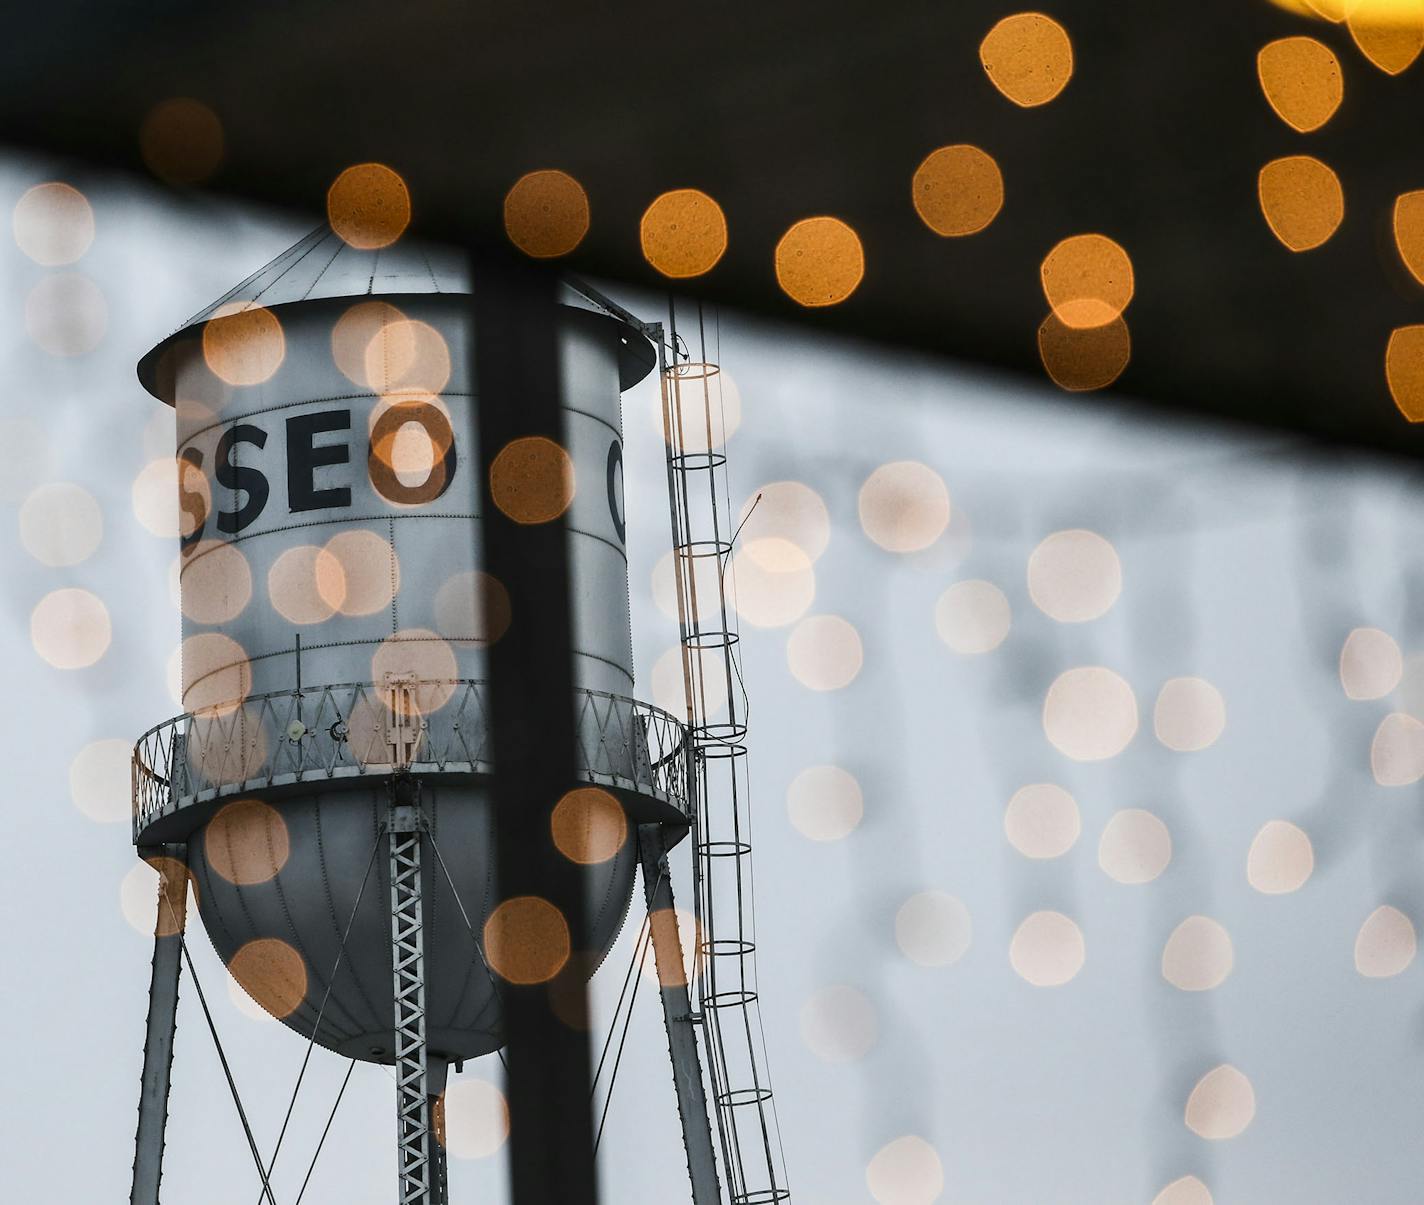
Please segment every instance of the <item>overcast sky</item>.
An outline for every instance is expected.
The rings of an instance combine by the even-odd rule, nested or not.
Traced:
[[[1417,780],[1424,770],[1417,481],[1382,463],[1305,456],[1282,438],[1177,426],[1027,382],[721,314],[719,357],[740,400],[741,422],[727,444],[734,507],[767,488],[738,564],[750,717],[763,1015],[794,1200],[816,1205],[945,1201],[993,1205],[1146,1203],[1188,1175],[1164,1202],[1414,1202],[1423,1167],[1416,1130],[1424,1105],[1424,995],[1412,932],[1424,918]],[[0,555],[14,836],[11,873],[3,878],[5,1008],[14,1043],[0,1132],[14,1200],[117,1201],[128,1191],[151,942],[140,932],[151,889],[130,845],[123,765],[102,753],[179,711],[167,679],[180,628],[169,580],[175,546],[146,528],[132,492],[146,465],[172,452],[172,415],[139,388],[132,366],[150,345],[305,233],[313,221],[184,201],[13,159],[0,165],[0,214],[38,182],[67,178],[89,197],[97,235],[75,264],[44,266],[7,235],[0,243]],[[167,1201],[243,1205],[257,1200],[256,1180],[188,980],[184,979],[165,1180]],[[607,1201],[687,1200],[685,1170],[655,992],[643,987],[600,1156]],[[669,539],[654,381],[624,396],[630,578],[640,697],[667,705],[653,668],[677,639],[653,587]],[[300,1037],[242,1005],[196,924],[191,945],[264,1151],[270,1148],[304,1048]],[[359,1066],[306,1199],[376,1205],[394,1200],[393,1083],[385,1068]],[[455,1203],[505,1200],[503,1152],[480,1110],[500,1072],[490,1058],[467,1064],[451,1114],[465,1156],[450,1161]],[[53,590],[89,590],[107,609],[113,638],[92,666],[59,670],[32,643],[31,614]],[[291,1201],[346,1064],[318,1051],[274,1187]],[[594,986],[605,1024],[636,937],[636,910]],[[45,502],[70,518],[60,534],[41,522]],[[620,293],[641,314],[658,317],[655,299]]]

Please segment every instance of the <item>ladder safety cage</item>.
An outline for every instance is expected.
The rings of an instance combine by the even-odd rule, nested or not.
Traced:
[[[678,335],[676,302],[670,298],[667,338],[657,340],[686,708],[692,759],[693,864],[696,929],[695,979],[700,1023],[730,1205],[770,1205],[790,1198],[768,1067],[757,988],[750,796],[747,759],[747,707],[733,597],[735,582],[732,560],[739,519],[732,509],[726,470],[726,427],[720,366],[708,353],[706,320],[700,302],[696,307],[697,358]]]

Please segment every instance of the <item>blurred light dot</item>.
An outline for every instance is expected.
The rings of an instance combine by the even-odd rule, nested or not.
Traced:
[[[828,691],[840,689],[850,684],[858,674],[863,664],[863,648],[859,634],[852,624],[841,617],[832,615],[816,615],[800,621],[792,631],[787,643],[787,659],[792,675],[803,685],[815,691]]]
[[[241,886],[249,886],[267,882],[275,878],[287,862],[290,852],[290,841],[286,823],[276,809],[258,799],[243,799],[224,805],[203,828],[203,849],[207,865],[226,881]]]
[[[447,341],[439,331],[425,322],[382,314],[379,325],[370,322],[371,315],[361,315],[360,327],[374,326],[363,353],[363,372],[367,386],[381,395],[396,395],[397,399],[410,395],[408,400],[426,400],[445,389],[451,377],[452,363]]]
[[[1363,976],[1371,978],[1388,978],[1398,975],[1410,966],[1417,952],[1417,939],[1414,925],[1408,916],[1392,906],[1386,905],[1378,908],[1365,920],[1357,935],[1354,952],[1356,970]]]
[[[345,310],[333,326],[331,337],[332,359],[339,371],[356,386],[382,392],[380,388],[372,384],[367,367],[368,350],[387,328],[406,321],[404,314],[393,305],[380,299],[356,303]],[[403,351],[404,347],[399,345],[394,349],[381,348],[381,354],[388,350]],[[383,358],[378,364],[384,371],[385,363]]]
[[[330,600],[344,601],[345,587],[344,576],[333,562],[332,569],[334,580],[329,582],[325,596],[318,586],[317,574],[321,549],[313,545],[299,545],[283,550],[269,569],[267,585],[269,598],[274,609],[291,623],[298,625],[318,624],[330,618],[336,611],[336,605]]]
[[[1166,825],[1153,813],[1140,809],[1125,809],[1117,812],[1104,828],[1099,844],[1098,860],[1100,867],[1110,878],[1124,885],[1138,885],[1153,881],[1165,871],[1172,858],[1172,840]]]
[[[843,839],[859,825],[863,816],[863,794],[857,779],[842,768],[831,765],[818,765],[802,770],[792,780],[787,791],[786,801],[789,818],[794,828],[802,835],[814,841],[829,842]]]
[[[94,349],[103,338],[107,325],[107,306],[103,293],[92,279],[77,273],[60,273],[43,277],[31,290],[25,302],[25,319],[27,332],[43,350],[54,356],[71,357],[82,355]]]
[[[568,452],[554,441],[541,436],[519,437],[504,446],[494,458],[489,470],[491,496],[496,506],[515,523],[530,525],[553,521],[565,513],[574,498],[576,487],[574,467]]]
[[[1029,593],[1036,606],[1051,618],[1063,623],[1081,623],[1099,618],[1114,605],[1121,593],[1122,582],[1121,565],[1114,546],[1102,536],[1087,530],[1075,529],[1053,533],[1038,544],[1028,560],[1027,577]]]
[[[1014,971],[1030,984],[1040,987],[1053,987],[1065,984],[1075,977],[1082,968],[1085,958],[1085,945],[1081,930],[1073,920],[1059,912],[1041,911],[1032,914],[1023,921],[1013,936],[1010,947],[1010,961]]]
[[[1346,696],[1353,700],[1371,700],[1381,698],[1393,691],[1400,683],[1403,673],[1403,658],[1398,645],[1390,635],[1376,628],[1357,628],[1350,632],[1342,647],[1339,663],[1339,676]]]
[[[673,392],[680,404],[670,404],[670,417],[673,424],[673,440],[682,455],[699,456],[723,447],[741,425],[743,408],[740,390],[731,374],[718,366],[709,376],[684,376]],[[653,394],[650,412],[657,435],[666,438],[661,393]],[[705,371],[704,366],[691,366],[699,373]]]
[[[12,502],[21,501],[49,475],[53,455],[45,430],[40,424],[29,418],[0,417],[0,501]]]
[[[212,109],[197,100],[181,97],[166,100],[154,106],[144,118],[139,135],[141,154],[150,171],[169,183],[189,185],[202,183],[214,175],[223,160],[225,139],[221,122]]]
[[[568,960],[570,953],[570,932],[564,916],[551,902],[536,896],[519,896],[504,901],[495,908],[484,925],[485,952],[490,965],[501,977],[514,984],[525,985],[546,982],[556,976]]]
[[[1007,636],[1011,625],[1011,608],[1003,592],[991,582],[979,580],[957,582],[941,594],[935,606],[935,628],[940,639],[954,652],[965,655],[977,655],[997,649]]]
[[[252,998],[229,971],[225,976],[229,999],[238,1012],[254,1022],[271,1024],[276,1022],[276,1018]]]
[[[1137,706],[1131,687],[1116,673],[1103,667],[1089,666],[1067,670],[1053,682],[1046,695],[1043,710],[1043,726],[1048,740],[1064,755],[1076,761],[1099,761],[1116,756],[1131,742],[1138,728]]]
[[[1387,715],[1379,724],[1373,739],[1370,752],[1371,769],[1376,782],[1383,786],[1402,786],[1414,784],[1424,777],[1424,723],[1407,713],[1398,712]]]
[[[942,147],[930,153],[915,171],[912,182],[912,199],[915,210],[928,228],[943,238],[972,235],[986,228],[1000,212],[1004,199],[1003,178],[997,163],[988,153],[973,145],[957,144]]]
[[[1211,683],[1197,677],[1181,677],[1168,680],[1159,691],[1154,710],[1154,730],[1159,741],[1168,748],[1180,752],[1200,751],[1210,746],[1220,737],[1226,722],[1225,704],[1220,693]]]
[[[964,956],[972,943],[972,921],[969,911],[959,899],[942,891],[929,890],[910,896],[896,912],[894,927],[897,946],[905,957],[919,966],[934,968],[952,965]]]
[[[305,1000],[308,983],[307,967],[300,953],[284,940],[273,938],[259,938],[245,943],[234,954],[228,966],[231,975],[253,999],[278,1019],[291,1015]]]
[[[693,913],[680,908],[654,910],[649,917],[650,942],[639,971],[652,984],[666,987],[691,985],[695,980],[697,949],[703,935]]]
[[[1424,284],[1424,190],[1418,190],[1400,195],[1396,200],[1393,212],[1393,233],[1397,249],[1403,263],[1417,282]]]
[[[640,222],[640,240],[643,253],[649,264],[665,276],[678,279],[700,276],[713,268],[725,253],[729,241],[725,215],[715,200],[697,189],[685,188],[663,193],[649,205]]]
[[[1131,340],[1127,325],[1120,316],[1105,324],[1086,329],[1070,327],[1051,312],[1041,325],[1038,332],[1039,353],[1047,373],[1056,385],[1069,392],[1093,391],[1112,385],[1127,367],[1131,353]]]
[[[209,369],[224,382],[236,386],[251,386],[263,383],[274,375],[285,358],[285,337],[279,320],[272,311],[250,302],[231,302],[220,306],[204,325],[202,333],[203,353]]]
[[[827,1063],[846,1063],[861,1060],[874,1046],[879,1035],[875,1008],[862,992],[851,986],[838,985],[819,990],[805,1002],[800,1011],[800,1031],[803,1042],[816,1057]]]
[[[1277,3],[1284,3],[1292,6],[1293,10],[1308,16],[1318,17],[1336,24],[1343,23],[1351,6],[1360,0],[1277,0]]]
[[[940,537],[950,521],[951,499],[942,477],[928,466],[916,461],[898,461],[882,465],[869,475],[859,491],[858,510],[861,526],[869,538],[887,551],[903,553],[923,550]]]
[[[797,545],[778,537],[762,537],[744,544],[733,556],[730,578],[730,599],[738,615],[755,627],[772,628],[785,626],[796,621],[808,610],[815,598],[816,581],[810,560]],[[714,594],[711,605],[716,605]]]
[[[22,252],[37,263],[50,267],[70,264],[81,258],[92,244],[95,232],[94,213],[84,194],[67,183],[50,182],[31,187],[22,195],[13,212],[12,225],[15,241]]]
[[[499,640],[508,628],[512,617],[512,604],[506,588],[497,578],[481,571],[467,571],[454,575],[441,585],[435,594],[434,609],[436,622],[442,636],[457,644],[489,645]]]
[[[169,695],[175,705],[181,708],[183,704],[182,659],[182,646],[180,645],[171,652],[165,662],[165,684]]]
[[[393,546],[383,537],[368,529],[346,529],[335,534],[319,552],[315,562],[316,587],[319,596],[327,605],[347,616],[373,615],[388,608],[400,589],[400,566]]]
[[[742,506],[738,518],[741,528],[740,538],[750,549],[764,539],[789,541],[814,563],[826,549],[830,536],[829,513],[821,496],[807,485],[796,481],[779,481],[766,484],[752,494]],[[756,557],[768,568],[777,568],[779,547],[775,544],[759,545]]]
[[[1236,1068],[1227,1063],[1210,1071],[1200,1079],[1190,1094],[1185,1110],[1185,1125],[1200,1137],[1210,1140],[1224,1140],[1238,1136],[1249,1126],[1255,1115],[1256,1105],[1254,1091],[1248,1078]]]
[[[447,482],[443,461],[453,445],[453,433],[445,407],[437,402],[383,399],[374,409],[388,416],[371,442],[369,466],[378,490],[395,506],[421,505],[439,495]],[[378,468],[388,468],[395,481],[385,481],[377,476]]]
[[[581,184],[565,172],[551,169],[528,172],[516,182],[505,197],[503,211],[505,231],[512,243],[527,255],[536,258],[555,258],[572,252],[587,234],[590,224],[590,208],[587,195]]]
[[[1207,1188],[1197,1177],[1189,1175],[1172,1182],[1163,1189],[1153,1200],[1152,1205],[1214,1205],[1212,1196]]]
[[[21,542],[30,555],[43,564],[53,567],[73,566],[87,560],[97,549],[103,536],[103,517],[97,501],[87,490],[73,483],[55,483],[40,487],[29,494],[20,508],[19,519]]]
[[[1113,240],[1103,235],[1090,233],[1067,238],[1058,243],[1043,260],[1039,271],[1042,287],[1054,315],[1066,326],[1076,329],[1096,328],[1111,323],[1122,314],[1133,297],[1135,286],[1132,263],[1125,250]]]
[[[1402,415],[1410,422],[1424,421],[1424,325],[1410,325],[1395,329],[1389,339],[1386,352],[1386,377],[1391,396]]]
[[[596,787],[581,787],[567,792],[555,806],[550,819],[551,835],[556,848],[569,860],[582,865],[602,864],[613,858],[626,844],[628,836],[628,822],[621,805],[609,792]]]
[[[371,681],[379,687],[391,676],[419,680],[408,699],[418,714],[428,715],[443,707],[455,693],[459,669],[455,652],[447,641],[432,631],[420,627],[399,630],[383,639],[372,658]],[[394,707],[396,701],[390,691],[380,690],[387,705]]]
[[[843,302],[856,290],[864,276],[865,264],[863,248],[859,237],[850,225],[834,217],[819,216],[800,220],[792,225],[777,243],[775,251],[775,270],[779,285],[792,300],[805,307],[825,307]]]
[[[1293,36],[1275,40],[1262,47],[1257,56],[1258,78],[1267,101],[1280,119],[1299,132],[1315,131],[1327,123],[1337,110],[1343,97],[1343,76],[1339,62],[1329,47],[1312,37]]]
[[[1005,811],[1004,828],[1009,843],[1024,856],[1035,859],[1051,859],[1063,855],[1075,844],[1081,832],[1081,819],[1076,801],[1068,791],[1055,784],[1041,783],[1022,787],[1012,796]]]
[[[1258,179],[1258,197],[1263,214],[1271,230],[1286,247],[1295,252],[1311,250],[1325,243],[1336,231],[1344,218],[1344,198],[1339,179],[1333,170],[1312,156],[1297,155],[1279,158],[1268,163],[1261,169]]]
[[[246,558],[236,544],[217,540],[203,540],[193,547],[182,568],[180,597],[183,614],[194,623],[213,625],[223,624],[237,617],[246,607],[252,596],[252,576]]]
[[[134,514],[140,524],[153,535],[166,540],[190,537],[211,511],[211,488],[203,471],[185,458],[162,457],[147,464],[138,474],[131,489],[131,501]],[[189,496],[185,507],[185,495]]]
[[[718,582],[720,566],[716,556],[683,556],[685,570],[694,579],[688,583],[689,594],[684,603],[687,610],[686,617],[689,626],[714,626],[712,620],[718,620],[715,627],[720,627],[720,607],[721,593]],[[660,558],[653,570],[651,585],[654,602],[662,613],[672,620],[680,619],[675,553],[670,550]]]
[[[342,171],[329,188],[327,196],[327,217],[332,230],[346,243],[357,250],[376,250],[396,243],[411,221],[411,199],[406,183],[396,171],[380,163],[366,163],[349,167]]]
[[[714,719],[726,710],[728,695],[724,658],[720,649],[708,648],[691,651],[694,668],[700,667],[701,673],[695,676],[701,690],[694,690],[694,701],[701,709],[706,719]],[[682,648],[674,646],[663,653],[654,664],[651,674],[651,691],[655,705],[677,717],[686,717],[687,707]]]
[[[153,408],[142,429],[141,438],[141,445],[146,459],[150,460],[172,455],[177,444],[176,433],[176,406],[158,405]]]
[[[1254,889],[1264,894],[1286,894],[1298,890],[1311,876],[1314,866],[1313,849],[1308,835],[1296,825],[1283,820],[1271,820],[1262,827],[1251,844],[1247,858],[1247,880]]]
[[[1074,64],[1072,46],[1066,31],[1060,24],[1044,14],[1030,12],[1012,15],[1001,20],[992,28],[980,46],[980,59],[990,81],[1009,100],[1023,107],[1039,106],[1054,99],[1071,79]]]
[[[510,1122],[507,1102],[499,1087],[477,1076],[462,1075],[453,1079],[440,1098],[441,1122],[438,1131],[445,1149],[455,1158],[471,1160],[486,1158],[500,1151],[508,1138]]]
[[[866,1179],[871,1195],[879,1205],[931,1205],[940,1198],[944,1188],[944,1175],[941,1161],[934,1147],[924,1139],[914,1135],[908,1135],[890,1142],[878,1151],[867,1166]]]
[[[140,935],[166,937],[175,935],[183,928],[189,910],[197,905],[197,885],[181,862],[172,858],[158,856],[141,861],[127,872],[120,884],[119,892],[121,912],[126,920]],[[178,902],[178,884],[185,875],[187,879],[186,897],[181,916],[175,915],[173,908]],[[166,894],[160,898],[160,882],[167,880]]]
[[[181,668],[183,683],[183,705],[188,712],[223,716],[236,709],[251,691],[251,665],[242,646],[230,637],[218,632],[207,632],[188,636],[181,645]]]
[[[1171,934],[1164,948],[1161,960],[1161,972],[1166,981],[1182,991],[1199,992],[1214,989],[1226,980],[1234,966],[1234,950],[1230,935],[1220,923],[1211,918],[1199,915],[1186,918]]]
[[[112,635],[109,614],[101,600],[89,591],[78,588],[63,588],[45,595],[33,609],[30,619],[31,642],[39,656],[55,668],[66,670],[85,668],[97,662],[108,649]]]
[[[1353,40],[1368,60],[1385,73],[1395,76],[1408,68],[1424,48],[1424,3],[1419,0],[1355,0],[1346,7],[1346,21]]]
[[[90,742],[83,747],[70,763],[69,774],[71,798],[81,813],[91,820],[102,823],[116,823],[130,819],[132,809],[131,794],[131,766],[132,744],[124,739],[108,738]]]

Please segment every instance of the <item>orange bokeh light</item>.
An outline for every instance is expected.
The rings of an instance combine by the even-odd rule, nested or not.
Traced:
[[[504,226],[508,237],[521,251],[534,258],[556,258],[572,252],[587,234],[590,224],[590,208],[587,195],[581,184],[568,174],[555,168],[528,172],[516,182],[505,197],[503,209]]]
[[[375,250],[394,244],[405,231],[411,221],[411,201],[409,191],[403,178],[391,168],[379,163],[365,163],[344,169],[330,187],[327,196],[327,215],[332,230],[348,244],[357,250]]]

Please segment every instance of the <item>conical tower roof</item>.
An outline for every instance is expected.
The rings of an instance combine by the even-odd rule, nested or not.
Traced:
[[[401,239],[390,247],[367,251],[352,247],[324,223],[212,303],[188,319],[140,360],[137,374],[146,391],[168,402],[158,384],[158,365],[163,352],[184,333],[200,326],[224,308],[252,304],[268,308],[326,299],[470,293],[469,260],[459,250]],[[623,387],[627,387],[646,374],[654,363],[645,340],[627,327],[623,341]],[[604,313],[572,288],[564,288],[560,299],[564,304]]]
[[[388,247],[370,251],[354,248],[324,224],[185,322],[179,331],[208,320],[222,307],[237,303],[251,303],[268,307],[318,299],[431,293],[468,293],[469,278],[466,258],[457,251],[403,239]]]

